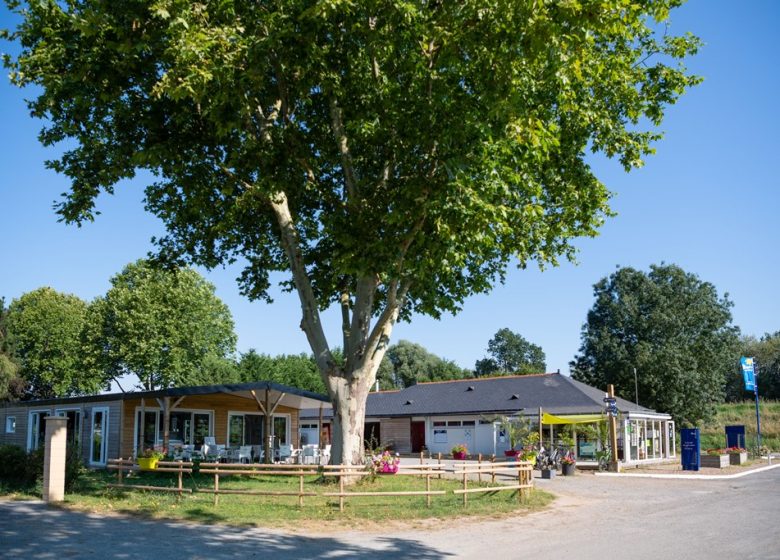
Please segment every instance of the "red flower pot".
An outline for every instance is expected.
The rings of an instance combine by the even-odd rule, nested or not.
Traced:
[[[456,460],[465,460],[466,458],[466,453],[464,452],[453,452],[453,458]]]

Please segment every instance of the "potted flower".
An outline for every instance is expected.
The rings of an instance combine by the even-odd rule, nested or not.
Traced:
[[[506,436],[509,441],[509,449],[503,451],[506,457],[513,460],[520,456],[522,457],[526,451],[525,447],[534,445],[538,440],[538,433],[531,430],[529,421],[523,418],[511,419],[507,417],[502,417],[499,425],[500,429]]]
[[[573,476],[576,471],[575,467],[576,463],[576,460],[573,455],[569,453],[564,456],[560,461],[562,469],[562,474],[565,476]]]
[[[706,454],[702,455],[700,459],[701,467],[716,468],[723,468],[729,466],[729,455],[726,449],[717,448],[706,449]]]
[[[744,464],[747,460],[747,450],[744,448],[736,446],[738,447],[731,447],[726,449],[729,456],[729,461],[730,465],[740,465]]]
[[[137,461],[141,470],[155,470],[159,461],[164,458],[165,454],[161,451],[153,448],[145,448],[137,457]]]
[[[373,458],[374,467],[376,472],[384,474],[393,474],[397,473],[400,463],[400,459],[397,454],[393,455],[389,450],[386,450],[379,455],[375,455]]]
[[[452,455],[455,460],[464,460],[468,454],[468,450],[466,444],[457,444],[452,447],[451,451]]]

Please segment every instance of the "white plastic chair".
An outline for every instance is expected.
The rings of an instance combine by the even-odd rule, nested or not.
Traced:
[[[313,445],[305,445],[302,451],[303,459],[303,464],[316,464],[318,459],[318,448]]]
[[[293,450],[292,445],[288,444],[282,444],[279,448],[278,453],[278,457],[280,462],[289,462],[292,455]]]
[[[240,446],[238,450],[237,457],[238,462],[243,463],[243,462],[250,463],[252,462],[252,446]]]
[[[327,444],[320,452],[319,462],[321,465],[325,465],[329,464],[330,460],[331,448],[331,444]]]

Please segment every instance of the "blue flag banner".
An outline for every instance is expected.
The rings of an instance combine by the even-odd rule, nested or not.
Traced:
[[[755,380],[754,359],[751,357],[743,357],[740,358],[740,364],[742,369],[745,388],[746,391],[754,391],[756,385]]]

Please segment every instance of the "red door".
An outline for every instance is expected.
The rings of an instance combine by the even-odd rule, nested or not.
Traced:
[[[425,445],[425,421],[413,421],[411,424],[411,441],[412,453],[419,453]]]

